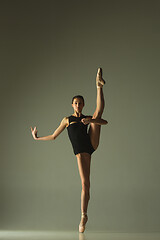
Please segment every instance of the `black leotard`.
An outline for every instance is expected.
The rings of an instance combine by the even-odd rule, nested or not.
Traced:
[[[72,144],[73,150],[75,155],[79,153],[81,153],[85,152],[90,154],[91,155],[95,150],[92,145],[90,139],[90,137],[87,131],[88,125],[88,124],[84,125],[81,121],[82,118],[86,118],[86,116],[85,115],[81,115],[81,117],[76,117],[72,115],[68,117],[69,119],[69,126],[67,127],[68,133],[69,138]]]

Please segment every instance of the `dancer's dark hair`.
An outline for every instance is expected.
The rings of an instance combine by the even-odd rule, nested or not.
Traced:
[[[84,100],[83,96],[79,95],[77,95],[73,97],[72,100],[72,104],[75,98],[80,98],[83,102],[84,105]]]

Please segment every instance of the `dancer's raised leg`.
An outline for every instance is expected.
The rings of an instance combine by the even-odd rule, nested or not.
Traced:
[[[97,92],[97,98],[96,109],[94,113],[92,118],[94,119],[99,118],[102,116],[105,104],[103,92],[103,86],[105,83],[105,82],[102,77],[102,70],[100,67],[97,72],[96,80]],[[97,124],[92,123],[90,124],[89,133],[90,137],[93,148],[96,150],[99,144],[100,137],[101,125],[97,125]]]

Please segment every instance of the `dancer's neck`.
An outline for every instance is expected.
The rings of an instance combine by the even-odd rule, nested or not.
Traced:
[[[79,117],[83,116],[82,115],[81,111],[80,113],[76,112],[73,112],[75,113],[71,116]]]

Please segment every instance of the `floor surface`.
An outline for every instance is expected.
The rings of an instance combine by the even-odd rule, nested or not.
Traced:
[[[69,231],[64,232],[48,231],[44,232],[36,231],[0,231],[0,239],[3,240],[26,240],[24,239],[31,240],[59,240],[109,240],[160,240],[160,233],[118,233],[98,232],[91,232],[87,231],[83,233],[73,232]]]

